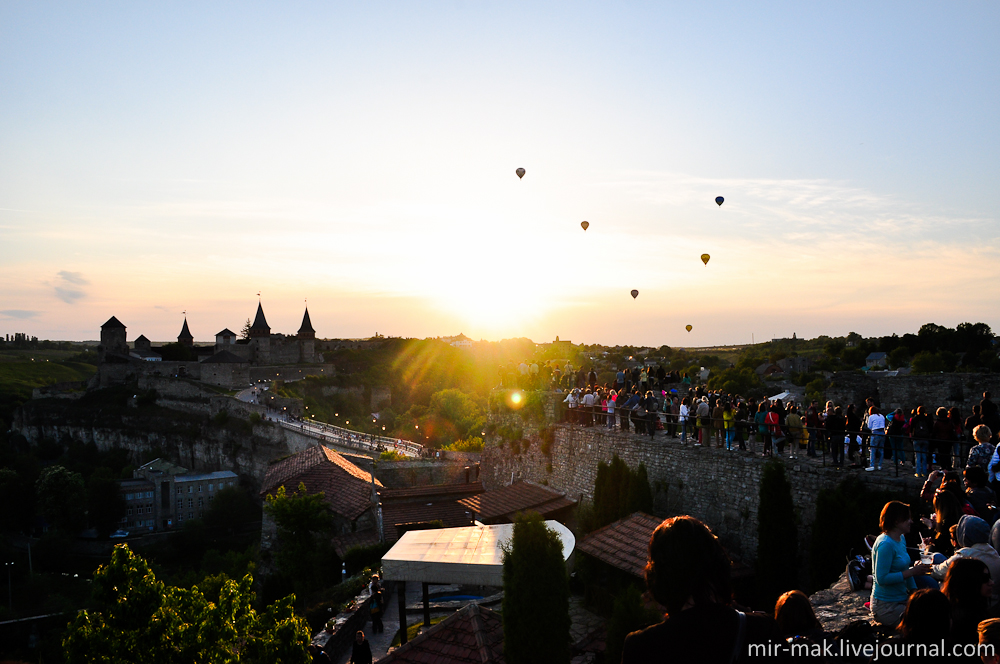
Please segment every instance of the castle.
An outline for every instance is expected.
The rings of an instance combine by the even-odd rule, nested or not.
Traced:
[[[227,328],[215,334],[215,346],[195,346],[186,316],[176,343],[154,348],[149,339],[142,334],[134,340],[132,349],[127,343],[126,326],[113,316],[101,327],[100,342],[98,349],[98,378],[101,386],[126,382],[142,374],[183,376],[226,387],[245,386],[252,381],[253,369],[286,365],[316,364],[323,361],[322,355],[317,352],[315,332],[306,307],[299,331],[292,336],[272,332],[259,302],[255,318],[248,331],[248,338],[238,338],[236,334]]]

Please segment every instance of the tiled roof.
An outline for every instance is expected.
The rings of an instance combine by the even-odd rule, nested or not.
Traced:
[[[462,499],[459,502],[472,510],[480,521],[492,520],[501,517],[511,518],[518,512],[530,510],[536,511],[545,516],[558,510],[574,505],[575,501],[566,498],[563,494],[548,488],[522,481],[493,491]]]
[[[114,328],[120,328],[124,329],[126,326],[119,321],[115,316],[112,316],[106,323],[101,326],[102,329],[107,328],[109,329]]]
[[[400,488],[384,488],[378,492],[383,501],[409,500],[414,499],[452,496],[450,497],[473,495],[482,493],[484,489],[481,481],[465,483],[437,485]]]
[[[336,536],[331,539],[331,544],[338,557],[343,558],[344,554],[352,548],[372,546],[379,543],[379,539],[378,534],[375,529],[368,529],[349,533]]]
[[[226,327],[222,331],[218,332],[215,336],[217,337],[221,336],[228,337],[234,337],[237,335]]]
[[[641,512],[635,512],[630,516],[608,525],[585,536],[577,542],[577,549],[606,563],[643,579],[643,570],[647,561],[648,544],[653,531],[663,520]]]
[[[469,508],[453,500],[437,500],[430,502],[397,502],[383,503],[382,509],[385,538],[386,543],[395,543],[400,535],[396,527],[403,524],[424,523],[437,520],[442,521],[445,527],[459,527],[472,525],[471,517]]]
[[[397,663],[430,664],[501,664],[505,662],[503,654],[503,627],[499,614],[476,604],[470,604],[438,624],[424,630],[411,641],[378,660],[379,664]]]
[[[304,484],[308,493],[324,492],[326,502],[334,512],[353,520],[371,507],[371,475],[348,461],[336,452],[322,445],[318,445],[273,463],[268,469],[261,490],[260,495],[272,494],[281,486],[285,486],[286,491],[295,492],[300,482]],[[376,486],[381,486],[377,479]]]

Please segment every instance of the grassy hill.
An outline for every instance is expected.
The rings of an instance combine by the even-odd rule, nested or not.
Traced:
[[[94,354],[71,351],[50,350],[10,351],[0,351],[0,419],[6,424],[10,423],[13,411],[17,406],[31,398],[33,388],[64,382],[87,380],[96,370]]]

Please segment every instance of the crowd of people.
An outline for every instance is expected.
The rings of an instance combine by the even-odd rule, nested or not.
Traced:
[[[762,455],[793,456],[803,453],[809,457],[828,455],[836,468],[848,465],[872,471],[881,470],[885,464],[909,465],[916,476],[925,477],[935,465],[947,470],[964,467],[970,459],[986,467],[990,483],[997,480],[990,460],[984,456],[996,444],[1000,425],[1000,411],[988,391],[969,417],[963,417],[958,407],[935,409],[933,417],[922,404],[906,413],[900,407],[884,411],[869,397],[861,409],[852,403],[842,407],[829,400],[822,407],[818,401],[802,404],[775,399],[756,400],[691,386],[670,387],[670,383],[655,382],[656,389],[648,389],[654,374],[648,370],[649,381],[633,381],[629,372],[619,371],[615,383],[596,384],[596,374],[591,370],[583,386],[570,388],[562,402],[566,405],[566,421],[585,426],[601,426],[655,437],[658,431],[685,444],[755,451],[759,441]],[[988,440],[977,439],[975,429],[984,424],[991,433]]]
[[[918,549],[907,545],[918,540],[919,521],[912,518],[910,506],[893,500],[881,511],[881,533],[873,547],[873,584],[870,602],[874,622],[858,619],[835,633],[825,631],[806,595],[796,589],[779,596],[772,613],[750,611],[734,601],[730,559],[710,528],[691,516],[669,517],[656,528],[649,542],[645,579],[650,595],[667,610],[662,622],[627,636],[621,662],[627,664],[661,661],[731,663],[736,662],[806,660],[821,662],[916,662],[947,661],[996,663],[1000,658],[1000,610],[993,584],[993,560],[1000,561],[995,550],[981,539],[990,528],[978,516],[964,515],[958,528],[959,546],[947,560],[941,584],[918,584],[919,579],[931,579],[935,565],[922,563]],[[934,493],[954,491],[936,478],[928,481]]]

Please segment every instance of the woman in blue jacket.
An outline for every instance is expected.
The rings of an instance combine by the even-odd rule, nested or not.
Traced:
[[[909,506],[899,501],[889,501],[880,514],[880,527],[882,534],[877,538],[872,550],[873,582],[870,607],[873,619],[880,624],[895,627],[901,618],[910,594],[917,588],[912,577],[929,574],[931,566],[919,562],[911,566],[911,560],[906,548],[905,535],[910,532],[912,520]]]

